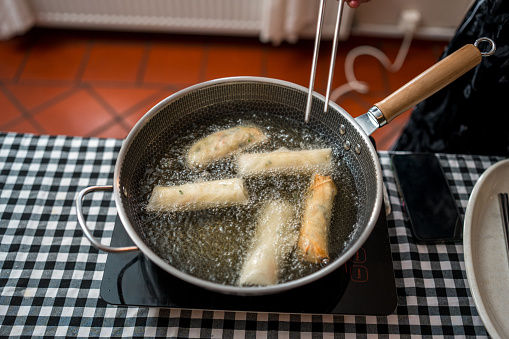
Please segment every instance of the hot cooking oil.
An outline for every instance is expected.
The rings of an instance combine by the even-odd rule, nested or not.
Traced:
[[[146,242],[160,257],[179,270],[203,279],[221,284],[234,285],[238,283],[239,273],[252,240],[260,207],[268,200],[286,200],[295,206],[296,213],[290,229],[297,237],[299,231],[305,195],[310,183],[311,176],[298,173],[275,173],[268,175],[244,178],[249,195],[249,203],[245,205],[188,212],[154,213],[142,212],[143,235]],[[317,133],[307,129],[305,125],[286,118],[257,112],[244,113],[240,116],[224,116],[206,125],[193,124],[168,140],[163,157],[152,159],[141,182],[140,200],[147,203],[155,185],[168,186],[237,177],[234,155],[215,162],[205,167],[191,169],[185,164],[186,152],[195,141],[212,133],[240,125],[254,124],[262,128],[269,137],[268,141],[243,152],[268,152],[280,149],[299,150],[333,148],[333,166],[330,174],[338,188],[328,238],[331,261],[340,255],[348,244],[350,235],[355,226],[355,219],[343,220],[341,214],[356,215],[358,203],[355,181],[347,165],[341,159],[339,145],[332,145]],[[280,263],[278,283],[296,279],[314,272],[324,266],[303,262],[295,251],[290,251]]]

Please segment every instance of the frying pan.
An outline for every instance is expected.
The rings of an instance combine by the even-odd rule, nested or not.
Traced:
[[[234,112],[259,111],[300,121],[304,120],[308,91],[304,87],[281,80],[256,77],[235,77],[214,80],[192,86],[167,97],[147,112],[132,129],[123,143],[115,165],[113,186],[92,186],[81,191],[76,198],[76,205],[78,220],[86,237],[99,249],[108,252],[141,251],[154,263],[169,273],[185,281],[216,292],[240,295],[262,295],[280,292],[310,283],[328,274],[341,266],[355,254],[367,239],[376,223],[382,204],[382,173],[376,151],[368,136],[377,129],[456,79],[479,63],[483,54],[477,47],[478,40],[475,45],[467,45],[444,59],[374,106],[365,114],[354,119],[336,103],[330,102],[328,112],[323,113],[324,97],[317,93],[313,93],[310,118],[307,127],[325,137],[328,142],[340,150],[340,156],[347,165],[354,179],[354,188],[359,194],[358,212],[342,215],[338,218],[356,225],[350,236],[351,240],[342,253],[322,269],[298,279],[271,286],[254,287],[226,285],[204,280],[182,271],[169,264],[153,251],[143,236],[141,218],[143,202],[139,200],[139,184],[147,165],[153,159],[164,152],[164,145],[167,138],[191,124],[206,124],[219,116]],[[113,190],[115,202],[120,220],[135,246],[114,248],[101,244],[93,235],[86,223],[82,204],[85,196],[92,192]]]

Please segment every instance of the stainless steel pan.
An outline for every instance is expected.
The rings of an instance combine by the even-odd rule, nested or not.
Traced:
[[[307,284],[328,274],[341,266],[354,255],[368,238],[377,220],[382,203],[382,173],[376,151],[368,138],[371,133],[460,76],[480,62],[482,54],[475,45],[467,45],[435,65],[411,81],[392,95],[378,103],[365,114],[355,119],[332,101],[326,114],[323,109],[324,97],[314,92],[308,127],[326,136],[328,142],[338,147],[354,178],[360,204],[357,213],[340,217],[357,225],[350,236],[352,240],[345,250],[327,266],[305,277],[277,285],[262,287],[250,287],[223,285],[204,280],[183,272],[168,264],[149,247],[142,236],[140,217],[141,202],[137,200],[138,183],[147,163],[164,149],[163,145],[166,136],[192,123],[207,123],[212,117],[233,112],[240,106],[290,118],[299,121],[303,121],[307,98],[307,89],[295,84],[279,80],[254,77],[237,77],[214,80],[190,87],[168,97],[151,109],[133,128],[123,143],[115,166],[113,186],[97,186],[86,188],[77,195],[76,202],[78,220],[87,238],[99,249],[110,252],[140,250],[153,262],[169,273],[185,281],[213,291],[239,295],[260,295],[280,292]],[[112,190],[120,219],[135,246],[122,248],[113,248],[102,244],[94,238],[86,223],[82,208],[83,199],[89,193],[101,190]]]

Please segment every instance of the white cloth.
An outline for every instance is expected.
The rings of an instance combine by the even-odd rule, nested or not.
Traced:
[[[35,19],[30,7],[25,0],[0,0],[0,40],[6,40],[16,35],[23,34],[34,25]]]
[[[260,35],[261,42],[271,42],[275,45],[279,45],[283,41],[287,41],[294,44],[298,39],[301,32],[308,26],[316,23],[318,13],[319,1],[315,0],[263,0],[262,15]]]

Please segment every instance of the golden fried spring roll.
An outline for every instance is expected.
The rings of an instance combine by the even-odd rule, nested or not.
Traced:
[[[307,173],[311,173],[318,170],[323,171],[327,171],[330,169],[332,160],[332,148],[320,149],[297,151],[289,151],[285,149],[281,149],[273,152],[265,153],[255,153],[241,154],[237,156],[238,173],[242,176],[247,176],[259,174],[267,174],[272,172]]]
[[[291,226],[291,222],[295,215],[295,210],[292,205],[287,202],[279,201],[273,201],[265,204],[262,208],[260,216],[258,219],[254,237],[251,247],[247,254],[246,258],[241,270],[239,282],[240,285],[259,285],[263,286],[276,284],[278,279],[279,260],[295,246],[296,240],[296,236],[292,236]]]
[[[195,142],[188,151],[186,160],[189,167],[191,168],[207,164],[248,148],[265,141],[267,137],[260,128],[252,125],[240,126],[216,132]]]
[[[247,203],[248,199],[248,192],[244,185],[243,179],[237,178],[229,179],[187,184],[178,186],[167,187],[161,186],[156,186],[153,190],[148,204],[146,210],[150,212],[196,211],[216,207],[226,207],[234,205]]]
[[[327,239],[328,230],[330,223],[334,198],[337,193],[336,185],[330,176],[324,176],[315,174],[308,190],[299,238],[297,247],[300,252],[306,261],[317,263],[329,258]]]

